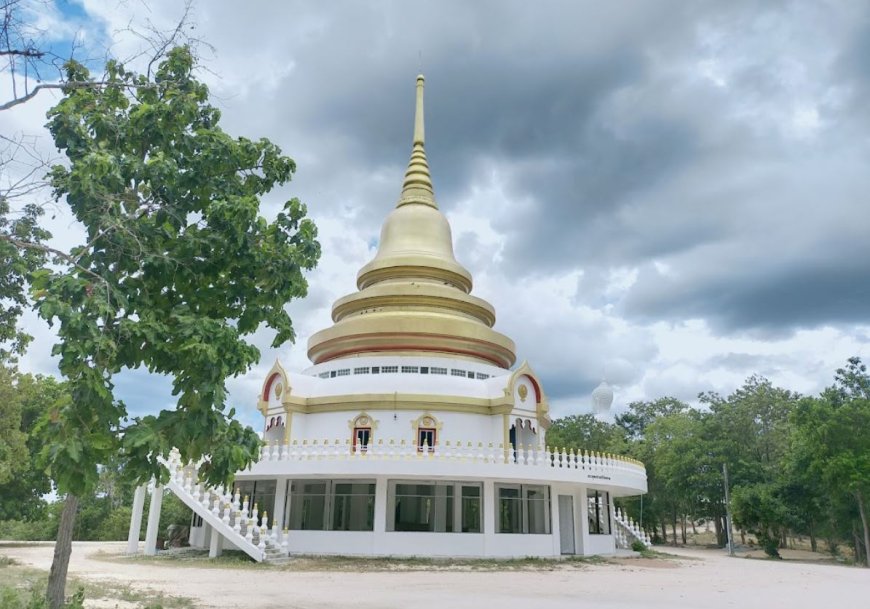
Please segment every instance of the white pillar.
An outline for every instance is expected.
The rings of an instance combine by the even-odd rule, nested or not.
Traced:
[[[561,557],[561,546],[560,515],[559,496],[558,487],[551,486],[549,491],[550,509],[549,519],[550,518],[551,537],[553,557]]]
[[[206,547],[210,547],[211,539],[212,535],[216,535],[217,533],[213,531],[213,527],[209,523],[204,521],[203,530],[202,542],[200,547],[204,548]]]
[[[136,554],[138,551],[138,546],[141,529],[145,495],[146,493],[146,485],[142,485],[136,488],[134,495],[128,538],[127,554]]]
[[[577,527],[580,532],[581,547],[577,554],[587,555],[587,549],[590,548],[590,538],[588,514],[588,496],[586,487],[581,487],[578,493],[579,497],[578,506],[579,510],[579,514],[577,522]]]
[[[276,491],[274,508],[274,512],[271,517],[273,524],[277,524],[279,530],[283,530],[285,527],[285,515],[287,487],[288,479],[278,479],[276,483]]]
[[[376,478],[374,520],[374,526],[375,538],[379,539],[377,534],[386,532],[387,518],[387,498],[388,482],[386,478]]]
[[[156,555],[156,543],[159,531],[159,523],[162,504],[163,492],[163,486],[157,485],[152,492],[151,500],[146,531],[145,547],[144,551],[145,555],[151,556]]]
[[[218,530],[212,528],[211,535],[209,554],[209,558],[215,558],[219,557],[222,553],[223,545],[223,537]]]
[[[462,532],[462,494],[463,486],[460,484],[455,486],[455,493],[453,499],[453,532]]]
[[[490,555],[490,549],[496,529],[495,517],[498,508],[494,490],[494,482],[491,480],[483,480],[483,495],[482,499],[483,521],[484,543],[484,555]]]
[[[435,510],[435,532],[446,532],[446,515],[447,487],[443,485],[436,485],[434,498],[436,507]]]

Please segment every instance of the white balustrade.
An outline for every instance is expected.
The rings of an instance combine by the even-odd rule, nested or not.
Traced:
[[[318,440],[266,445],[261,449],[261,458],[266,461],[347,460],[365,459],[389,460],[403,460],[419,458],[429,461],[456,461],[466,463],[499,464],[518,467],[555,468],[578,470],[599,474],[610,472],[623,472],[638,475],[646,475],[642,464],[631,459],[600,453],[530,445],[520,445],[506,449],[502,444],[498,446],[457,442],[436,443],[433,447],[425,443],[419,447],[402,440],[398,443],[393,439],[380,439],[365,446],[359,443],[353,445],[349,442]],[[248,514],[248,507],[243,503],[242,511]],[[238,502],[238,497],[232,497],[233,502]]]

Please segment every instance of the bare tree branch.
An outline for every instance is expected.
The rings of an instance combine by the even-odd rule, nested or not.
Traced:
[[[5,50],[0,50],[0,56],[20,56],[32,58],[43,58],[47,53],[33,49],[7,49]]]
[[[28,101],[34,97],[40,91],[44,89],[54,89],[58,90],[69,89],[77,89],[99,87],[108,87],[115,86],[130,89],[149,89],[159,86],[153,83],[141,84],[123,83],[108,81],[88,81],[84,82],[48,83],[43,83],[37,86],[26,95],[2,104],[0,104],[0,111],[4,111]]]
[[[101,283],[108,285],[108,282],[98,274],[87,268],[78,264],[77,257],[74,257],[67,253],[43,244],[19,240],[7,234],[0,233],[0,241],[4,241],[9,243],[20,249],[29,249],[44,252],[55,256],[81,271],[95,278]]]

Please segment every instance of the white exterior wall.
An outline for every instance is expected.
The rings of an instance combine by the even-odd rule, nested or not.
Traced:
[[[574,518],[574,546],[576,555],[606,555],[615,553],[615,539],[613,535],[589,535],[587,524],[587,486],[550,484],[550,534],[514,534],[496,533],[497,499],[492,492],[493,486],[501,481],[485,480],[483,497],[483,533],[392,532],[386,530],[387,512],[387,490],[390,478],[377,476],[374,531],[316,531],[290,530],[288,547],[291,554],[317,554],[388,556],[520,558],[530,556],[559,558],[561,554],[559,495],[573,496]],[[190,543],[193,547],[208,548],[211,534],[208,526],[191,528]],[[223,549],[239,549],[224,538]],[[285,489],[286,479],[278,479],[278,489]]]
[[[391,556],[520,558],[530,556],[559,558],[561,554],[559,495],[571,495],[574,499],[575,555],[612,554],[616,551],[614,535],[588,535],[586,523],[586,487],[562,484],[550,484],[550,534],[516,534],[496,533],[497,499],[490,490],[501,481],[485,480],[483,498],[483,533],[392,532],[386,530],[387,512],[387,489],[391,478],[381,476],[373,478],[376,482],[374,531],[317,531],[289,530],[288,548],[291,554],[317,554]],[[199,532],[206,527],[197,527],[191,537],[191,544],[200,547],[207,547],[209,540]]]
[[[372,441],[376,444],[382,441],[387,444],[392,440],[399,445],[403,440],[409,445],[416,444],[415,425],[417,419],[425,414],[433,416],[440,426],[437,441],[441,445],[448,441],[452,444],[472,442],[475,447],[480,441],[487,445],[491,442],[496,446],[503,442],[503,418],[499,415],[487,415],[453,412],[441,412],[435,407],[430,410],[371,410],[365,411],[373,421]],[[316,440],[321,445],[325,440],[332,445],[337,439],[341,445],[352,436],[351,423],[363,410],[348,410],[350,411],[309,414],[294,413],[289,442],[300,444],[305,441],[309,444]]]

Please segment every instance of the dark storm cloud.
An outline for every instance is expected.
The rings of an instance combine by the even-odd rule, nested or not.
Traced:
[[[861,304],[870,267],[870,255],[855,256],[857,235],[848,235],[816,264],[818,243],[861,221],[863,193],[870,189],[870,177],[843,174],[837,165],[867,152],[856,143],[868,138],[862,91],[867,91],[867,8],[846,2],[822,7],[799,2],[753,3],[627,4],[605,7],[597,3],[516,2],[348,3],[273,5],[267,24],[258,16],[259,44],[233,40],[233,32],[254,16],[209,21],[226,57],[255,51],[287,71],[244,117],[252,131],[279,126],[288,134],[283,148],[302,158],[297,185],[315,215],[360,208],[354,224],[375,238],[382,219],[395,202],[410,147],[415,73],[421,65],[427,77],[427,147],[439,204],[448,212],[489,178],[481,168],[494,168],[512,202],[501,214],[479,209],[506,238],[500,264],[514,276],[536,276],[582,269],[605,278],[613,268],[641,268],[638,281],[618,305],[627,316],[645,322],[697,317],[711,320],[722,331],[759,328],[780,332],[827,323],[868,321]],[[809,190],[818,198],[797,197],[785,185],[813,171],[801,157],[834,159]],[[837,222],[818,221],[807,208],[824,206]],[[673,274],[660,279],[651,261],[665,262]],[[578,293],[578,302],[602,304],[602,295]],[[735,260],[734,249],[752,253],[754,263]],[[793,242],[808,242],[804,251],[782,253]],[[208,3],[201,10],[218,14],[224,9]]]
[[[340,181],[352,171],[373,171],[391,165],[400,172],[410,150],[415,72],[420,64],[427,77],[427,147],[441,206],[449,210],[456,198],[472,184],[478,158],[522,159],[559,163],[552,155],[575,157],[580,141],[587,138],[589,119],[609,93],[636,80],[649,66],[640,36],[652,26],[645,40],[659,36],[681,15],[675,11],[668,15],[665,7],[602,11],[595,6],[569,3],[440,2],[428,4],[393,3],[320,5],[314,12],[304,3],[286,11],[293,19],[286,44],[274,50],[294,66],[273,91],[271,107],[253,113],[249,121],[293,126],[304,140],[285,146],[290,153],[301,144],[323,149],[325,142],[340,142],[340,148],[330,148],[329,164],[300,166],[300,182],[317,183],[329,178]],[[293,23],[317,22],[299,35],[293,35]],[[327,198],[319,204],[333,207],[341,201]],[[276,45],[267,32],[263,34],[264,44]],[[276,16],[266,28],[283,21]]]
[[[671,280],[646,269],[628,300],[625,309],[627,314],[647,319],[665,319],[706,318],[716,330],[727,332],[743,329],[777,332],[797,328],[812,328],[822,323],[837,324],[865,324],[870,316],[870,264],[866,263],[870,252],[869,246],[860,260],[840,260],[814,268],[799,264],[787,269],[743,269],[726,274],[712,269],[707,278],[699,278],[692,281]]]

